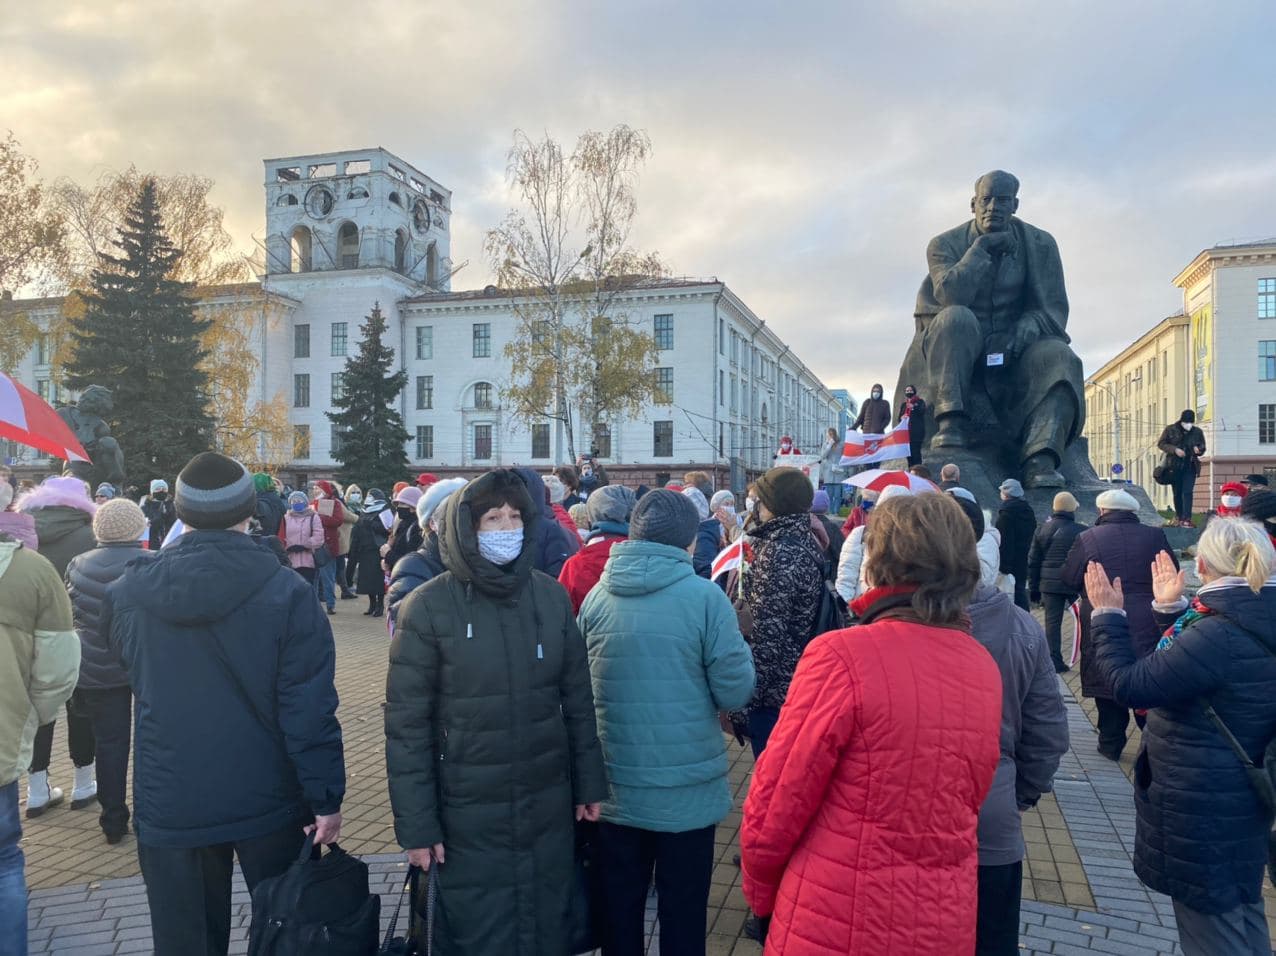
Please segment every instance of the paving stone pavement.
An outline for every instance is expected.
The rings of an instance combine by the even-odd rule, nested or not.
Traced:
[[[1134,822],[1129,775],[1138,744],[1136,731],[1120,766],[1097,755],[1092,703],[1081,703],[1075,670],[1062,684],[1073,743],[1057,774],[1055,791],[1025,816],[1026,859],[1021,920],[1022,954],[1158,956],[1180,953],[1169,899],[1144,889],[1130,869]],[[107,846],[98,831],[95,811],[58,808],[24,824],[30,897],[30,953],[85,955],[151,953],[147,905],[131,836],[118,846]],[[337,636],[337,677],[349,775],[341,845],[370,863],[374,891],[382,894],[383,923],[388,919],[402,886],[406,866],[394,840],[385,782],[381,712],[388,641],[383,622],[361,617],[362,602],[341,602],[333,625]],[[711,956],[758,956],[762,947],[741,935],[747,911],[732,858],[737,853],[740,811],[753,762],[747,750],[731,742],[731,779],[736,808],[718,827],[707,925],[706,952]],[[236,874],[231,954],[246,953],[249,918],[247,892]],[[55,736],[54,784],[65,784],[72,776],[61,723]],[[659,933],[652,898],[647,913],[649,953],[657,954]],[[1269,922],[1276,911],[1276,902],[1268,895]]]

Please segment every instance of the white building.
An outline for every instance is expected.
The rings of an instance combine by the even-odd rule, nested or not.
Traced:
[[[356,352],[360,324],[376,303],[388,321],[387,341],[410,378],[400,405],[410,435],[407,456],[415,469],[468,474],[498,465],[523,464],[545,467],[567,460],[555,423],[519,421],[500,399],[511,370],[503,350],[515,333],[516,318],[509,294],[494,289],[451,293],[450,191],[404,161],[379,148],[270,159],[265,164],[267,271],[260,283],[206,290],[200,306],[250,303],[261,360],[254,388],[264,400],[281,393],[288,397],[298,456],[283,467],[295,483],[334,472],[334,432],[326,417],[348,356]],[[697,467],[709,468],[739,491],[748,472],[766,468],[783,434],[791,435],[804,450],[817,450],[826,427],[837,425],[840,404],[827,388],[725,284],[716,280],[674,279],[640,283],[620,296],[615,308],[650,328],[661,349],[659,397],[642,414],[603,426],[592,442],[577,438],[578,452],[593,448],[611,473],[649,481]],[[50,375],[38,345],[19,370],[20,377],[48,395]],[[56,313],[59,300],[19,303],[33,318]]]

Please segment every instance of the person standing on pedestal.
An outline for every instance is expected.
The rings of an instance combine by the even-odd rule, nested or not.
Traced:
[[[1202,432],[1195,424],[1195,411],[1186,408],[1178,420],[1165,428],[1158,442],[1158,448],[1166,454],[1172,466],[1172,491],[1177,524],[1181,527],[1194,527],[1192,520],[1194,485],[1200,470],[1200,457],[1206,452],[1206,443]]]
[[[918,395],[916,387],[910,384],[904,389],[905,400],[901,403],[896,419],[896,426],[906,417],[909,421],[909,450],[908,463],[910,467],[921,464],[922,460],[921,451],[925,433],[926,423],[925,419],[927,408],[925,401]]]
[[[1030,610],[1028,595],[1028,556],[1037,527],[1035,515],[1031,507],[1024,499],[1024,489],[1018,480],[1009,477],[999,487],[1002,503],[996,519],[996,528],[1001,536],[1001,553],[1000,573],[1014,575],[1014,603],[1024,610]]]
[[[883,386],[878,382],[872,386],[870,397],[863,402],[852,428],[865,434],[884,434],[891,424],[891,409],[890,404],[883,396]]]

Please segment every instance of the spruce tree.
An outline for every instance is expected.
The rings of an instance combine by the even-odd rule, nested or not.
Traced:
[[[170,242],[159,210],[154,180],[146,179],[128,210],[114,243],[120,254],[99,254],[100,265],[92,274],[91,289],[81,293],[85,304],[83,315],[70,321],[75,354],[67,369],[67,384],[78,390],[95,383],[109,388],[113,395],[112,432],[122,448],[129,480],[142,485],[155,477],[171,481],[192,456],[210,448],[214,424],[208,410],[208,377],[200,366],[206,356],[200,339],[211,323],[196,317],[191,284],[170,278],[183,253]]]
[[[333,456],[342,463],[337,478],[343,483],[357,482],[365,489],[377,487],[389,494],[394,484],[407,478],[409,464],[405,448],[409,438],[397,403],[408,378],[407,370],[392,372],[395,352],[381,342],[387,326],[377,302],[360,327],[362,335],[358,353],[347,359],[343,381],[343,396],[332,403],[337,411],[325,413],[339,431],[340,446]]]

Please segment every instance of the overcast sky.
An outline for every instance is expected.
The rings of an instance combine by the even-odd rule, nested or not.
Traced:
[[[42,164],[42,175],[91,180],[101,169],[126,167],[210,175],[234,239],[247,251],[264,231],[262,158],[381,144],[453,189],[452,255],[470,264],[453,279],[457,290],[487,284],[480,239],[511,204],[504,183],[505,155],[514,128],[549,132],[569,146],[581,130],[625,123],[646,130],[655,148],[640,185],[636,245],[659,251],[676,273],[724,279],[832,387],[849,387],[858,398],[877,379],[892,387],[911,334],[913,305],[929,237],[965,220],[975,177],[991,168],[1007,168],[1022,179],[1020,216],[1054,234],[1062,252],[1072,309],[1069,330],[1089,372],[1182,303],[1171,278],[1205,246],[1276,234],[1276,130],[1272,65],[1276,6],[1269,0],[1231,0],[1223,4],[1113,0],[858,3],[652,2],[325,2],[17,2],[23,10],[0,21],[0,120]]]

